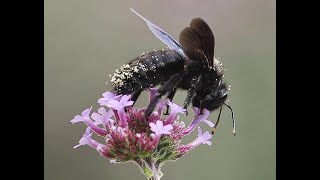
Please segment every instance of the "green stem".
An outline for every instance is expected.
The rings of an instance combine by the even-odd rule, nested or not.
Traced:
[[[153,160],[149,158],[145,159],[137,159],[135,160],[137,163],[141,168],[143,172],[148,180],[160,180],[160,179],[163,175],[164,174],[160,171],[160,167],[158,163]]]

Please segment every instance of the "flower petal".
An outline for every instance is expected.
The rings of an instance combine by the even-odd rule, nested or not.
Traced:
[[[125,103],[124,106],[129,106],[133,105],[134,101],[129,101]]]
[[[102,115],[108,114],[107,113],[107,112],[105,108],[101,107],[98,109],[98,113]]]
[[[131,97],[131,95],[123,95],[120,101],[121,104],[126,104],[124,103],[128,102]]]
[[[119,101],[115,100],[109,100],[106,104],[107,107],[116,109],[118,109],[116,110],[121,109],[121,105],[120,105]]]
[[[92,108],[92,105],[91,107],[85,110],[81,113],[81,116],[84,118],[89,118],[89,115]]]
[[[106,92],[102,94],[103,97],[108,98],[112,98],[116,96],[117,95],[111,92]]]
[[[212,142],[210,141],[205,141],[204,144],[206,144],[210,146],[212,145]]]
[[[156,122],[156,124],[158,128],[159,129],[163,128],[163,122],[159,120]]]
[[[215,126],[211,121],[207,120],[203,120],[201,121],[205,123],[210,127],[214,127]]]
[[[79,144],[74,147],[74,149],[79,147],[80,146],[84,145],[89,144],[90,140],[93,140],[91,139],[92,133],[90,133],[91,131],[90,127],[88,127],[87,126],[86,131],[83,136],[79,141]]]
[[[80,122],[84,122],[85,120],[81,117],[83,116],[77,115],[74,117],[75,118],[70,121],[72,124]]]
[[[198,137],[202,136],[202,130],[199,126],[198,129]]]
[[[170,134],[170,132],[173,128],[174,127],[170,124],[166,125],[162,128],[162,134]]]
[[[167,103],[171,109],[171,112],[178,113],[183,113],[187,110],[183,108],[176,104],[171,102],[172,101],[168,101],[168,103]]]
[[[151,122],[150,121],[149,125],[151,129],[151,131],[156,132],[157,130],[157,125],[155,123]]]
[[[92,113],[91,117],[94,121],[95,119],[94,124],[97,125],[104,124],[102,122],[102,118],[100,114],[93,112],[95,113]]]

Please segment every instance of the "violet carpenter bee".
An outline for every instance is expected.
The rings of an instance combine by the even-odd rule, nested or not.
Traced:
[[[201,113],[204,108],[211,112],[220,108],[219,116],[215,128],[218,124],[223,104],[232,111],[233,129],[235,135],[235,123],[233,111],[229,105],[225,104],[230,88],[223,79],[224,75],[224,70],[220,61],[214,55],[215,38],[210,28],[204,20],[200,18],[195,18],[191,21],[190,26],[183,29],[179,37],[179,43],[163,30],[142,16],[132,9],[131,10],[137,15],[145,21],[147,25],[154,35],[167,45],[168,49],[156,50],[144,53],[117,69],[111,77],[111,82],[115,92],[119,94],[132,94],[131,99],[135,102],[143,90],[157,86],[160,86],[155,97],[151,101],[145,113],[147,118],[150,116],[158,101],[162,96],[167,95],[168,99],[172,100],[177,90],[187,90],[187,96],[183,104],[186,110],[191,102],[193,107],[198,107]]]

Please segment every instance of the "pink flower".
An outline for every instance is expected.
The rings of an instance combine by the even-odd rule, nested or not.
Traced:
[[[81,113],[81,117],[80,115],[75,116],[73,120],[70,121],[73,123],[73,124],[79,122],[84,122],[88,126],[95,132],[99,135],[102,136],[104,136],[108,133],[103,129],[102,129],[95,124],[90,118],[89,115],[91,111],[92,107],[89,108],[85,110]]]
[[[186,109],[184,109],[176,104],[173,103],[169,101],[167,104],[169,105],[171,111],[168,117],[165,122],[165,124],[170,124],[175,120],[176,120],[178,112],[179,113],[185,113],[186,111]]]
[[[103,96],[103,98],[100,98],[98,101],[98,103],[102,106],[106,106],[106,103],[110,100],[114,99],[115,100],[119,100],[121,96],[122,95],[117,95],[113,93],[109,92],[106,92],[102,94]]]
[[[204,144],[211,145],[212,143],[212,142],[208,140],[210,140],[212,136],[208,131],[205,131],[204,134],[199,126],[198,129],[198,136],[195,140],[188,144],[183,146],[180,146],[178,149],[179,152],[178,157],[181,157],[187,153],[191,150],[200,145],[200,144]]]
[[[214,125],[213,123],[207,120],[207,119],[210,114],[210,113],[207,109],[203,109],[203,112],[202,116],[199,112],[199,109],[198,108],[194,108],[194,112],[196,116],[195,117],[191,123],[188,128],[185,129],[183,133],[184,135],[188,135],[198,126],[200,122],[204,122],[210,126],[211,127],[215,126]]]
[[[155,145],[156,143],[157,145],[160,139],[161,135],[166,135],[170,134],[170,132],[173,128],[174,127],[170,124],[166,124],[168,125],[163,126],[163,122],[159,120],[157,120],[156,123],[150,122],[152,123],[149,123],[150,128],[151,126],[151,131],[154,132],[154,137],[153,137]]]
[[[163,126],[163,122],[159,120],[155,123],[152,122],[150,123],[149,124],[151,128],[151,132],[152,130],[156,135],[169,134],[171,133],[169,131],[173,129],[172,125],[170,124]]]
[[[127,123],[127,116],[124,110],[124,108],[129,106],[133,105],[133,101],[129,101],[131,96],[129,95],[123,95],[120,100],[121,101],[118,101],[114,99],[112,99],[107,102],[106,101],[106,106],[107,106],[112,109],[116,110],[117,112],[116,116],[118,117],[120,121],[119,123],[121,127],[125,127]]]
[[[108,123],[111,120],[112,122],[112,119],[110,119],[114,114],[113,113],[111,110],[107,112],[105,109],[105,108],[102,107],[98,109],[98,113],[96,113],[94,112],[91,116],[91,118],[95,120],[94,124],[96,125],[100,125],[100,124],[104,125]]]

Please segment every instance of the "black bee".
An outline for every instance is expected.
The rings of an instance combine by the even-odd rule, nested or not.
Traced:
[[[158,101],[162,96],[167,95],[168,99],[172,100],[177,90],[187,90],[187,96],[184,102],[185,110],[192,102],[192,106],[200,108],[200,113],[205,108],[211,112],[219,108],[221,109],[216,123],[216,127],[219,121],[223,103],[232,111],[233,127],[233,132],[235,135],[235,125],[233,113],[231,107],[225,104],[230,88],[230,86],[225,83],[223,79],[224,74],[222,64],[217,58],[214,58],[214,51],[215,41],[214,36],[210,28],[204,20],[200,18],[195,18],[191,21],[190,26],[183,29],[179,37],[179,43],[174,40],[170,35],[132,9],[131,10],[137,15],[144,20],[153,34],[168,46],[168,49],[156,50],[142,54],[138,57],[123,65],[117,69],[111,78],[111,82],[116,93],[121,94],[132,94],[131,99],[135,102],[143,90],[160,85],[156,96],[151,101],[145,113],[147,118],[150,116]]]

